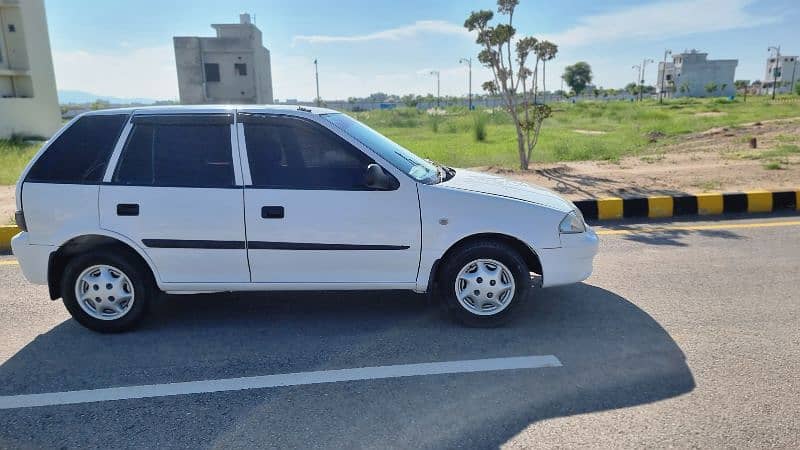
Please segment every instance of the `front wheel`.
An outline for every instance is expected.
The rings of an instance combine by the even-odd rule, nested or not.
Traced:
[[[65,306],[75,320],[90,329],[101,332],[119,332],[128,330],[136,326],[145,314],[149,300],[155,290],[148,269],[143,267],[126,254],[104,250],[74,257],[67,265],[62,280],[62,296]]]
[[[438,285],[439,293],[452,315],[461,322],[470,326],[497,326],[509,320],[516,308],[527,296],[531,282],[529,272],[523,259],[514,249],[504,244],[486,241],[470,244],[456,251],[444,263]]]

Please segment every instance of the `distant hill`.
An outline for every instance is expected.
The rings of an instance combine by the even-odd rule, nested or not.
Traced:
[[[82,91],[74,90],[58,90],[59,104],[85,104],[94,102],[98,100],[103,100],[113,104],[152,104],[158,101],[158,100],[150,98],[126,98],[100,95]]]

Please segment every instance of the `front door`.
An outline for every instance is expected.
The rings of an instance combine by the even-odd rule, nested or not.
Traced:
[[[245,188],[245,219],[252,281],[260,283],[318,283],[326,286],[337,283],[361,286],[374,285],[378,287],[416,282],[420,252],[420,217],[416,184],[408,178],[399,179],[399,187],[394,190],[369,190],[364,181],[367,166],[375,161],[355,146],[315,121],[291,116],[254,114],[240,117],[240,146],[244,144],[252,183]]]
[[[243,197],[238,151],[231,143],[234,137],[233,114],[195,115],[168,115],[134,116],[132,128],[120,155],[116,169],[100,188],[99,205],[101,227],[128,237],[140,245],[152,260],[163,282],[180,283],[225,283],[250,281],[245,244]]]

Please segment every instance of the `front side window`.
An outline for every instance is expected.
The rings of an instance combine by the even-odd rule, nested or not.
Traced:
[[[247,65],[244,63],[235,63],[234,65],[235,73],[239,76],[246,76],[247,74]]]
[[[437,166],[423,159],[391,140],[360,122],[343,113],[325,114],[323,117],[364,145],[379,155],[391,164],[416,180],[428,184],[435,184],[439,179]]]
[[[183,121],[161,123],[157,120],[135,123],[124,149],[113,181],[118,184],[130,185],[221,188],[235,185],[232,158],[230,126],[222,123],[216,124],[192,123],[191,119]]]
[[[107,166],[108,161],[120,134],[129,116],[121,114],[119,115],[91,115],[80,118],[61,134],[35,163],[27,175],[26,181],[34,182],[91,184],[100,182]]]
[[[367,166],[373,162],[370,158],[338,136],[321,126],[306,120],[288,117],[261,116],[243,119],[247,151],[253,185],[259,187],[282,189],[304,189],[359,190],[366,189],[365,180]]]

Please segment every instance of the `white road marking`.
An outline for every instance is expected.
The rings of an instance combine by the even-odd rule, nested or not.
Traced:
[[[426,363],[382,366],[292,373],[270,375],[161,384],[131,386],[73,391],[5,396],[0,396],[0,409],[9,409],[134,399],[231,391],[351,381],[383,379],[416,376],[482,372],[553,367],[562,367],[560,360],[554,355],[530,356]]]

